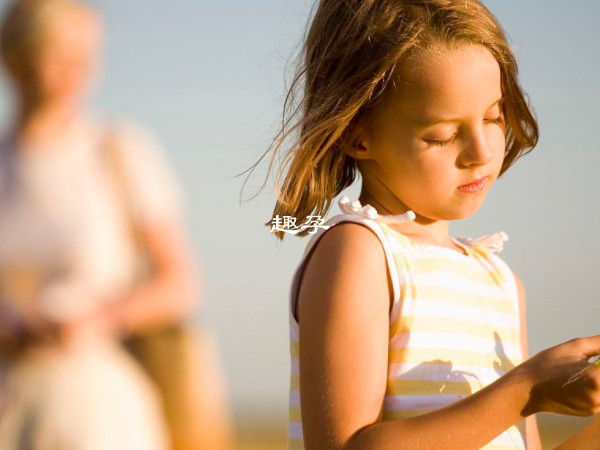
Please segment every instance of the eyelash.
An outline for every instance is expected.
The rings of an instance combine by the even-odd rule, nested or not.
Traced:
[[[425,139],[425,143],[426,142],[433,145],[443,147],[447,145],[452,141],[453,141],[456,135],[455,133],[450,139],[446,140],[437,140]]]
[[[500,124],[504,122],[504,118],[503,115],[501,115],[495,118],[489,119],[485,119],[489,122],[487,123]]]
[[[435,140],[425,139],[426,142],[433,145],[443,147],[449,144],[453,141],[456,136],[456,132],[450,139],[446,140]],[[504,120],[503,115],[498,116],[498,117],[490,119],[485,119],[488,123],[497,124],[503,124]]]

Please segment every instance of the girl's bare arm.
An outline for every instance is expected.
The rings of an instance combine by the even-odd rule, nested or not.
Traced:
[[[387,379],[390,291],[383,249],[376,236],[367,228],[358,224],[345,223],[337,225],[323,235],[306,264],[298,295],[298,315],[300,328],[300,372],[301,410],[305,445],[307,449],[428,449],[432,448],[459,449],[479,448],[528,415],[542,410],[585,415],[600,403],[589,404],[589,397],[581,396],[581,386],[573,386],[566,394],[572,394],[573,401],[564,407],[563,393],[548,399],[546,394],[556,388],[555,378],[565,379],[579,367],[572,356],[568,367],[556,375],[557,366],[545,362],[558,360],[563,353],[580,355],[588,341],[578,340],[569,343],[568,352],[562,347],[531,359],[529,364],[518,366],[493,383],[466,398],[444,408],[413,418],[381,422],[382,409]],[[549,370],[553,377],[540,381],[539,374]],[[593,344],[600,347],[600,338]]]
[[[598,416],[593,420],[581,431],[564,442],[555,448],[555,450],[600,450],[600,416]]]

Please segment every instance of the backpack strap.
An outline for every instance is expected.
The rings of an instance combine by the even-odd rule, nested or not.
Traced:
[[[123,159],[123,150],[119,134],[118,125],[110,124],[104,126],[101,133],[99,149],[98,149],[101,162],[104,166],[115,189],[117,205],[127,226],[128,232],[134,245],[137,256],[137,270],[136,277],[141,278],[147,277],[152,269],[152,262],[145,240],[136,225],[133,213],[135,198],[129,186],[128,174]]]

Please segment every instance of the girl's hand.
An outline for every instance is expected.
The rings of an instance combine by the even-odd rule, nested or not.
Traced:
[[[588,365],[571,377],[563,386],[571,383],[587,375],[588,372],[595,369],[600,368],[600,355],[596,355],[588,359]]]
[[[595,369],[588,371],[586,375],[572,382],[567,383],[571,377],[589,365],[588,359],[600,353],[600,335],[584,338],[577,338],[542,351],[519,366],[518,369],[528,376],[532,376],[533,383],[530,393],[530,399],[522,414],[527,415],[539,412],[548,412],[578,416],[589,416],[600,412],[600,370]]]

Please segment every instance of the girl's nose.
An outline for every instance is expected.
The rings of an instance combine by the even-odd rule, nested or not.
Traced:
[[[461,158],[460,162],[465,166],[480,165],[484,165],[490,162],[493,156],[492,150],[487,138],[483,127],[479,127],[472,130],[469,135],[466,141],[466,146],[461,153],[460,158]]]

